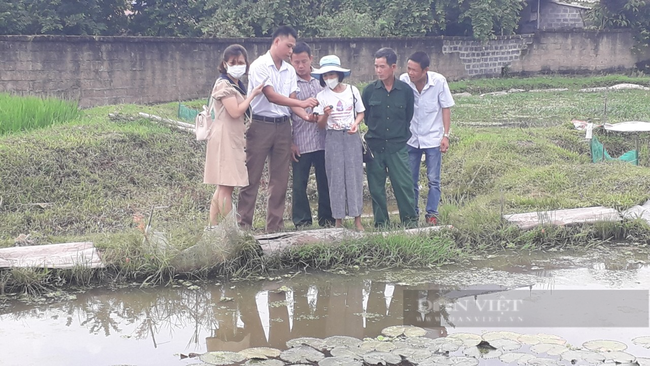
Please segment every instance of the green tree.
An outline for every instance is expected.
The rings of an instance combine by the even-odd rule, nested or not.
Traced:
[[[381,25],[372,18],[370,14],[366,13],[360,13],[356,12],[352,9],[344,9],[332,15],[320,15],[315,19],[314,26],[315,32],[314,36],[323,37],[378,37],[382,35]]]
[[[498,35],[509,35],[514,33],[517,27],[520,17],[520,13],[526,3],[522,0],[476,0],[464,2],[463,0],[458,0],[462,10],[460,17],[457,21],[469,20],[471,23],[473,37],[477,39],[485,41],[489,39],[494,38]]]
[[[132,4],[132,14],[130,15],[129,30],[132,35],[154,36],[177,37],[201,37],[203,33],[199,25],[204,17],[212,16],[205,11],[206,5],[205,0],[134,0]]]
[[[10,1],[4,0],[0,5],[0,34],[50,34],[131,35],[185,37],[268,37],[279,25],[292,25],[302,37],[361,37],[447,35],[471,36],[481,40],[514,33],[525,0],[411,0],[407,2],[391,0],[146,0],[22,0]],[[628,21],[628,15],[614,15],[616,11],[608,10],[601,18],[609,24],[622,24]],[[624,10],[629,12],[646,7],[643,0],[620,0],[625,3]],[[607,0],[615,4],[619,0]],[[131,12],[127,18],[125,11]]]
[[[127,22],[125,11],[127,7],[126,0],[18,0],[16,1],[0,3],[0,34],[52,34],[75,35],[118,35],[124,32]]]
[[[631,29],[637,42],[637,48],[646,48],[650,43],[650,2],[643,0],[601,0],[589,13],[589,19],[595,24],[598,29]]]
[[[18,2],[1,1],[0,4],[0,35],[23,34],[24,32],[24,27],[26,22],[24,9],[20,5],[22,4]]]
[[[256,37],[254,28],[250,24],[250,20],[247,14],[247,10],[250,6],[250,2],[246,0],[242,1],[238,0],[208,0],[206,8],[206,13],[211,15],[202,19],[199,26],[204,36],[209,37],[221,38],[238,37]]]

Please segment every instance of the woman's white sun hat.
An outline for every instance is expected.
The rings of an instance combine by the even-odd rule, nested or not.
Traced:
[[[341,67],[341,63],[339,57],[335,55],[328,55],[320,58],[320,68],[312,71],[311,74],[313,77],[318,78],[322,75],[329,72],[333,71],[338,72],[342,72],[345,78],[350,75],[350,69],[345,69]]]

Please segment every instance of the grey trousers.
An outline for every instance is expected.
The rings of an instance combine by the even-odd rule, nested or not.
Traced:
[[[332,217],[336,219],[342,219],[347,216],[352,217],[361,216],[363,208],[363,172],[362,149],[359,133],[349,134],[347,130],[343,131],[335,130],[327,130],[325,144],[325,160],[326,172],[328,179]]]

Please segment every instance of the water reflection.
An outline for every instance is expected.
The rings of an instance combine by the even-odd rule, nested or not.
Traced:
[[[235,351],[251,347],[270,347],[284,349],[288,340],[305,336],[323,338],[335,335],[349,335],[357,338],[376,337],[386,326],[404,324],[404,291],[410,287],[369,279],[355,281],[341,280],[320,282],[316,284],[294,282],[289,285],[289,290],[269,289],[268,285],[246,291],[239,289],[214,289],[213,299],[227,297],[235,300],[222,305],[216,313],[217,325],[206,339],[206,343],[208,351],[225,350]],[[436,301],[440,296],[440,290],[422,290],[424,298]],[[447,331],[443,326],[436,329],[430,329],[430,337],[445,336]]]
[[[582,268],[550,270],[538,262],[524,273],[469,266],[461,269],[422,271],[394,271],[354,276],[341,276],[329,274],[310,274],[251,283],[205,285],[199,288],[189,286],[149,289],[96,290],[78,294],[76,300],[48,306],[39,306],[14,303],[0,311],[0,342],[6,350],[2,362],[9,365],[47,363],[53,365],[80,364],[91,359],[100,360],[106,365],[129,364],[168,364],[179,360],[178,353],[225,350],[234,351],[261,346],[285,349],[287,340],[305,336],[323,338],[335,335],[349,335],[357,338],[376,337],[383,328],[393,325],[425,323],[429,338],[446,336],[448,332],[470,331],[466,328],[454,329],[458,314],[449,315],[450,309],[440,305],[461,299],[482,300],[499,299],[502,293],[514,298],[509,289],[524,288],[522,299],[532,290],[554,292],[558,289],[575,288],[595,289],[650,288],[650,269],[643,267],[613,270],[599,266],[604,261],[595,261]],[[551,314],[548,321],[553,321],[555,316]]]

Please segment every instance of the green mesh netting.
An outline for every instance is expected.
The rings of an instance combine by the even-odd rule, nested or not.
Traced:
[[[602,143],[598,140],[596,136],[593,136],[591,140],[591,154],[593,163],[598,162],[610,160],[619,160],[631,163],[638,166],[638,154],[637,150],[632,150],[625,153],[618,158],[612,158],[604,147]]]
[[[178,113],[178,117],[182,120],[184,120],[190,122],[194,122],[196,117],[199,112],[199,110],[194,109],[184,105],[183,104],[179,102]]]

